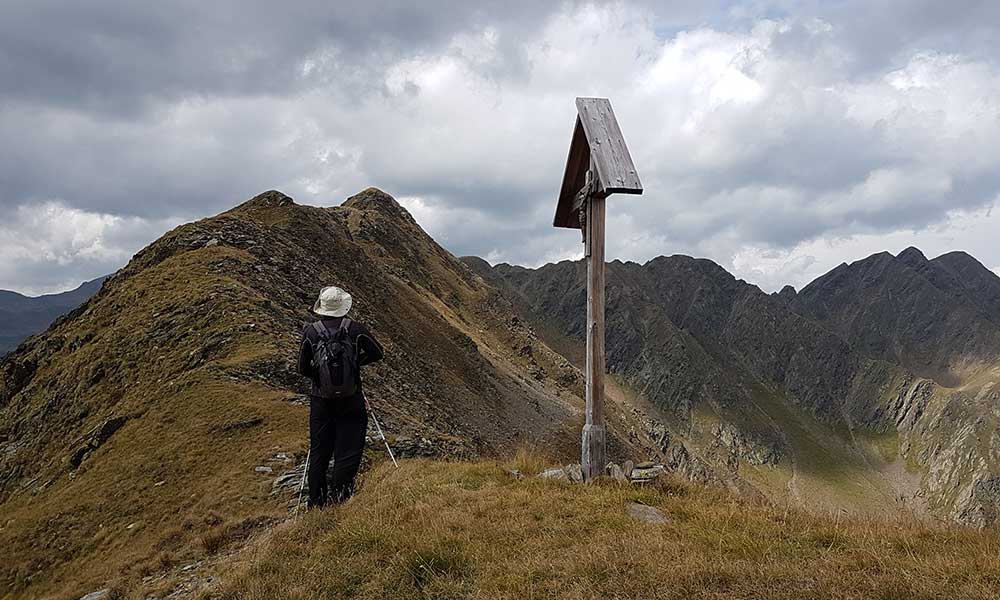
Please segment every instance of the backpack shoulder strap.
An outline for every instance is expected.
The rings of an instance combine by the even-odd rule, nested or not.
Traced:
[[[351,320],[347,317],[343,317],[340,324],[340,329],[345,332],[349,331],[349,328],[351,324]]]
[[[322,321],[316,321],[312,323],[312,326],[319,335],[321,335],[327,330]]]

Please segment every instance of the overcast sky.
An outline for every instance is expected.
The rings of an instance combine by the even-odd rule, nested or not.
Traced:
[[[1000,211],[994,211],[1000,185],[1000,3],[915,0],[579,3],[517,2],[249,2],[233,0],[179,2],[0,0],[0,288],[35,294],[66,289],[122,266],[134,252],[177,224],[222,211],[262,191],[277,188],[305,204],[334,205],[371,184],[392,194],[452,253],[533,266],[582,255],[578,232],[552,228],[551,222],[575,114],[575,96],[610,97],[644,186],[644,196],[614,196],[609,200],[608,257],[639,261],[674,252],[709,258],[767,291],[805,283],[841,262],[916,245],[930,257],[954,249],[966,249],[993,270],[1000,269]]]

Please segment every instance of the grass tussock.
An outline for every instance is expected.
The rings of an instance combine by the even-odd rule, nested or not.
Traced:
[[[523,447],[518,449],[514,455],[512,469],[518,471],[527,476],[531,476],[539,474],[547,468],[551,466],[551,461],[547,460],[542,454],[532,447]]]
[[[275,529],[241,555],[223,577],[223,584],[203,596],[220,600],[344,598],[500,598],[679,598],[1000,598],[1000,534],[939,526],[910,519],[884,520],[816,515],[738,499],[718,490],[669,479],[654,487],[636,488],[610,483],[580,486],[531,478],[516,480],[507,470],[538,471],[529,456],[523,454],[510,464],[405,461],[397,471],[385,464],[368,476],[360,493],[344,507],[312,512]],[[657,507],[672,520],[656,526],[633,519],[625,512],[630,501]]]

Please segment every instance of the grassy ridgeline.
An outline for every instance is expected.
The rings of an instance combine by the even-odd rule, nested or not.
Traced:
[[[274,529],[237,556],[222,575],[222,584],[204,597],[228,599],[319,598],[578,598],[993,598],[1000,594],[1000,533],[933,525],[905,517],[894,521],[816,515],[737,499],[721,491],[672,480],[645,489],[610,484],[580,486],[531,478],[518,480],[508,475],[507,465],[491,462],[465,463],[405,461],[398,471],[385,464],[367,476],[361,493],[344,507],[311,513]],[[632,519],[624,508],[632,500],[659,507],[672,522],[655,525]],[[521,460],[522,471],[537,471]]]

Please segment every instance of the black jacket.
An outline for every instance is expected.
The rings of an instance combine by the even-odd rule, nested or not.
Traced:
[[[358,361],[359,367],[374,363],[384,358],[384,352],[382,347],[364,324],[351,320],[348,330],[348,335],[354,339],[358,354]],[[298,360],[298,369],[300,374],[310,378],[312,385],[311,395],[318,396],[320,395],[312,362],[314,345],[319,335],[311,323],[306,323],[303,329]],[[336,317],[325,317],[321,320],[327,329],[334,330],[340,327],[342,318]],[[362,394],[360,368],[358,374],[358,396]]]

